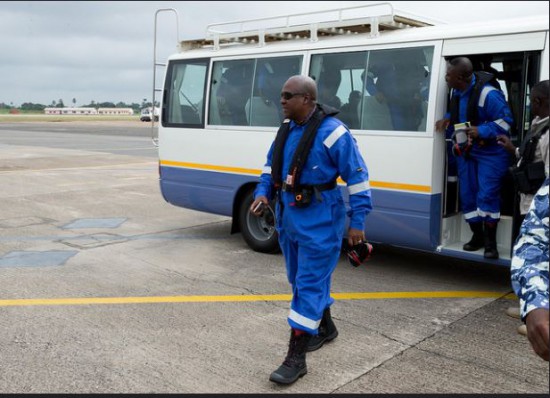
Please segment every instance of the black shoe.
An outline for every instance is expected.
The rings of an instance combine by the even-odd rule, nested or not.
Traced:
[[[484,258],[489,259],[497,259],[499,258],[499,254],[496,248],[485,248],[484,254]]]
[[[324,344],[329,342],[335,339],[338,335],[338,331],[334,329],[334,332],[329,335],[323,334],[322,335],[320,330],[319,334],[315,336],[315,335],[311,338],[307,351],[309,352],[317,350],[321,348]]]
[[[283,384],[291,384],[301,377],[307,374],[307,366],[304,362],[303,366],[290,366],[283,363],[278,369],[271,373],[269,380],[276,383]]]
[[[468,251],[477,251],[485,246],[485,241],[483,228],[483,224],[481,222],[477,223],[469,223],[470,228],[473,233],[473,235],[470,241],[463,245],[463,250]]]
[[[309,352],[317,350],[322,347],[324,343],[329,342],[335,339],[338,335],[338,331],[331,317],[330,308],[327,308],[324,312],[320,325],[318,329],[318,335],[313,335],[309,341],[307,351]]]
[[[484,247],[484,243],[482,239],[481,241],[474,236],[473,236],[471,240],[465,244],[463,246],[463,250],[468,251],[476,251]]]
[[[307,374],[306,353],[309,341],[312,335],[307,333],[296,334],[296,330],[292,329],[290,339],[288,353],[282,365],[278,367],[275,371],[271,373],[269,380],[276,383],[283,384],[290,384],[294,382],[299,378]]]
[[[499,254],[497,248],[496,235],[497,227],[498,223],[485,223],[484,234],[484,245],[485,249],[484,254],[484,258],[489,259],[499,259]]]

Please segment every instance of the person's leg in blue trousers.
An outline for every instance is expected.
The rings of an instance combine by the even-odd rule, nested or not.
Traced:
[[[477,210],[478,206],[477,201],[477,196],[479,188],[478,179],[478,166],[477,161],[473,158],[462,155],[456,157],[459,181],[459,195],[461,203],[461,210],[467,223],[472,223],[482,222],[478,214]]]
[[[309,207],[297,208],[287,203],[282,213],[278,205],[277,229],[279,236],[279,241],[285,260],[288,280],[292,288],[292,299],[288,322],[292,328],[287,355],[282,365],[270,375],[270,380],[282,384],[290,384],[307,373],[306,354],[313,336],[317,337],[324,310],[330,306],[333,300],[330,296],[331,277],[339,259],[345,221],[345,208],[339,189],[324,193],[322,202],[315,199]]]
[[[478,173],[479,189],[477,195],[477,206],[482,215],[483,221],[488,222],[498,222],[500,218],[500,195],[502,183],[508,169],[509,163],[509,156],[505,151],[494,153],[484,153],[478,150],[475,155],[478,166]]]
[[[285,209],[285,227],[279,230],[279,240],[285,259],[288,280],[292,287],[293,294],[289,319],[291,327],[303,330],[315,335],[324,310],[332,304],[333,300],[330,296],[331,276],[338,262],[343,235],[344,219],[344,208],[335,203],[331,204],[319,203],[308,209]]]

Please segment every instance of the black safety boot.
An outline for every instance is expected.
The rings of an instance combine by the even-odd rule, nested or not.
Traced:
[[[468,251],[477,251],[485,246],[483,225],[480,221],[475,223],[469,223],[470,228],[473,233],[473,235],[470,241],[463,245],[463,250]]]
[[[484,254],[484,258],[491,259],[499,259],[499,254],[497,250],[496,234],[497,228],[497,223],[488,223],[486,222],[484,226],[484,239],[485,243],[484,245],[485,249]]]
[[[326,308],[324,312],[320,325],[318,329],[318,335],[313,335],[309,341],[307,352],[314,351],[322,347],[325,342],[328,342],[334,339],[338,336],[338,331],[331,317],[330,308]]]
[[[276,383],[283,384],[290,384],[294,382],[299,378],[307,374],[306,353],[309,341],[312,335],[305,332],[298,334],[296,329],[292,329],[289,343],[289,347],[287,355],[281,366],[271,374],[269,380]]]

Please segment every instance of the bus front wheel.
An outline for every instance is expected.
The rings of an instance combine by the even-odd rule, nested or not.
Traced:
[[[264,211],[262,216],[258,217],[254,216],[249,210],[250,206],[253,201],[253,192],[251,189],[247,194],[241,204],[239,215],[239,222],[241,232],[245,241],[252,250],[264,253],[277,253],[281,251],[278,242],[278,236],[275,227],[274,202],[270,203],[269,208]]]

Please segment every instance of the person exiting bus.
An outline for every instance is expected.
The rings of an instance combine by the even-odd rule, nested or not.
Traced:
[[[464,56],[452,60],[447,64],[446,80],[448,85],[452,90],[450,109],[443,119],[436,122],[436,131],[453,133],[457,140],[452,149],[457,161],[459,184],[459,194],[463,215],[473,233],[472,239],[463,246],[464,251],[476,251],[484,247],[484,257],[488,259],[499,259],[496,240],[497,225],[500,219],[500,194],[502,182],[507,172],[510,161],[507,151],[497,143],[497,135],[509,136],[513,122],[512,115],[503,93],[490,83],[495,77],[487,72],[473,72],[472,62]],[[461,141],[459,137],[458,132],[464,132],[467,137]],[[460,129],[454,129],[463,123]]]
[[[365,217],[372,209],[371,193],[367,167],[354,138],[344,124],[332,115],[338,113],[336,109],[316,103],[317,88],[314,80],[307,76],[297,75],[289,78],[283,86],[280,100],[285,118],[267,155],[267,161],[255,191],[250,211],[255,215],[260,215],[271,199],[276,197],[276,227],[286,264],[287,277],[292,289],[292,299],[288,319],[291,329],[288,352],[283,364],[270,375],[270,381],[282,384],[291,384],[307,373],[306,352],[315,350],[336,337],[338,332],[331,317],[330,306],[334,301],[330,296],[331,278],[339,259],[345,226],[346,209],[341,192],[335,181],[340,175],[347,184],[350,208],[347,213],[350,218],[348,234],[348,245],[356,245],[365,242]]]

